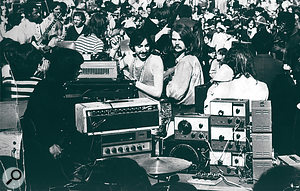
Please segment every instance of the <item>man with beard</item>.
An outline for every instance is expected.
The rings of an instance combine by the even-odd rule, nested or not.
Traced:
[[[36,31],[38,27],[38,23],[42,22],[40,15],[39,9],[38,8],[35,4],[31,3],[24,4],[24,8],[25,18],[22,19],[20,24],[16,26],[15,26],[10,30],[6,32],[3,36],[5,38],[9,38],[22,44],[26,43],[30,43],[32,39],[32,37],[36,35]]]
[[[196,37],[192,31],[191,28],[182,24],[175,24],[171,32],[171,40],[174,54],[176,58],[174,70],[174,74],[171,81],[168,84],[166,88],[166,95],[175,101],[174,110],[174,114],[179,113],[190,112],[194,112],[195,96],[195,87],[204,83],[204,79],[201,65],[197,57],[194,56],[199,49],[200,44],[196,42],[198,42]]]
[[[135,81],[135,85],[139,92],[139,97],[151,97],[157,99],[161,97],[163,85],[163,62],[160,56],[156,55],[152,53],[153,48],[153,44],[149,36],[140,29],[134,32],[131,39],[129,45],[134,54],[133,56],[129,54],[124,57],[120,62],[120,68],[128,67],[128,70],[124,70],[124,75],[128,78]]]

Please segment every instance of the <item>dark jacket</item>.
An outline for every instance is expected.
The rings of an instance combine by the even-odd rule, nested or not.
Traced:
[[[76,41],[78,37],[82,34],[84,34],[87,30],[87,28],[84,24],[84,27],[80,34],[76,31],[74,26],[71,26],[67,29],[65,39],[63,40],[68,41]]]
[[[260,81],[264,82],[268,85],[270,97],[272,93],[272,84],[275,78],[279,75],[283,74],[284,72],[283,67],[283,63],[280,61],[273,58],[268,54],[258,54],[254,59],[254,68],[256,72],[256,79]]]

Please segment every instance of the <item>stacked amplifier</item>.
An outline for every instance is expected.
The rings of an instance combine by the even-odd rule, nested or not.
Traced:
[[[210,143],[212,151],[210,154],[210,159],[211,171],[217,170],[222,168],[226,171],[223,173],[227,173],[230,175],[234,175],[234,171],[231,171],[229,167],[244,167],[246,162],[246,157],[245,153],[249,150],[249,142],[250,134],[249,130],[247,126],[249,122],[249,100],[243,99],[220,99],[216,98],[210,102],[211,113]],[[216,165],[219,169],[215,169]]]
[[[166,156],[175,157],[185,159],[192,162],[194,164],[184,172],[191,173],[196,173],[202,171],[209,172],[209,151],[208,142],[210,138],[209,132],[210,122],[210,116],[208,115],[194,113],[192,114],[179,114],[174,117],[174,136],[164,140],[163,145],[163,155]]]
[[[75,105],[75,117],[77,130],[82,133],[89,135],[93,140],[93,154],[95,158],[102,158],[116,156],[132,155],[144,153],[152,153],[152,141],[151,130],[159,127],[159,111],[160,105],[158,101],[146,98],[136,98],[134,99],[127,99],[102,102],[79,103]]]
[[[253,156],[253,178],[258,179],[263,172],[272,167],[272,130],[271,107],[271,101],[252,101],[252,134]]]

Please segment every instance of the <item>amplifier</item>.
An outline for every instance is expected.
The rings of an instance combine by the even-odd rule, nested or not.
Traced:
[[[21,147],[22,143],[22,132],[19,130],[15,129],[11,129],[9,130],[1,131],[0,134],[0,155],[3,156],[8,156],[13,157],[17,159],[20,159]]]
[[[82,71],[81,72],[78,76],[77,79],[81,80],[84,79],[101,79],[105,78],[112,79],[117,79],[118,75],[117,62],[115,61],[86,61],[80,66]]]
[[[207,92],[209,88],[211,85],[211,83],[207,83],[205,84],[199,85],[195,87],[195,112],[200,113],[204,113],[204,103],[207,96]]]
[[[174,117],[175,129],[174,127],[175,133],[175,139],[188,140],[209,140],[209,135],[210,119],[210,115],[200,114],[179,114],[181,115],[177,115]]]
[[[96,159],[110,157],[119,156],[123,156],[140,154],[145,153],[151,153],[152,151],[152,139],[151,130],[139,130],[141,131],[126,132],[114,134],[106,134],[95,136],[95,145],[93,149],[93,154]]]
[[[253,158],[272,158],[272,133],[252,133],[252,137],[253,153]]]
[[[273,167],[272,159],[253,159],[253,178],[255,179],[259,179],[262,174],[269,169]]]
[[[210,102],[210,113],[211,115],[228,116],[236,116],[249,118],[249,100],[245,99],[224,99],[216,98]]]
[[[210,165],[217,165],[234,166],[245,166],[245,155],[244,153],[236,152],[210,152]]]
[[[213,116],[215,115],[211,116],[211,126],[228,126],[232,127],[239,126],[240,128],[244,128],[249,122],[249,118],[236,116]]]
[[[74,80],[76,81],[71,81],[67,83],[64,85],[65,91],[65,97],[68,98],[72,99],[72,98],[93,101],[97,101],[101,100],[102,101],[109,100],[122,99],[137,98],[137,90],[132,83],[132,81],[128,80],[101,80],[103,81],[95,80],[89,80],[91,81],[85,80]]]
[[[244,152],[249,150],[247,142],[236,141],[230,140],[227,141],[211,140],[211,146],[212,150],[217,151],[237,152]]]
[[[159,110],[160,106],[159,102],[148,98],[137,98],[133,99],[127,99],[104,102],[100,102],[80,103],[75,105],[75,119],[77,130],[82,133],[86,133],[89,135],[94,135],[110,133],[123,132],[134,131],[138,130],[154,129],[159,127]]]
[[[266,133],[272,132],[271,106],[271,101],[252,101],[252,127],[253,125],[252,130],[254,132],[268,132]]]
[[[174,136],[170,136],[172,137],[169,137],[163,141],[163,147],[162,152],[163,156],[181,158],[192,162],[192,164],[190,168],[184,171],[184,172],[189,173],[196,173],[200,171],[209,172],[209,148],[208,143],[204,141],[192,140],[179,140],[174,139]]]
[[[211,164],[210,167],[210,172],[213,173],[221,173],[226,176],[236,176],[240,177],[241,175],[244,176],[248,176],[246,175],[252,176],[252,170],[251,172],[252,166],[252,155],[247,153],[245,154],[240,155],[237,153],[225,153],[225,156],[228,157],[224,160],[226,164],[224,166],[221,162],[213,162],[218,164]],[[227,165],[231,163],[233,165]],[[213,155],[212,153],[209,155]]]
[[[223,141],[232,140],[236,141],[245,142],[247,141],[247,139],[250,135],[249,131],[245,128],[237,128],[226,126],[211,126],[211,140],[216,140]]]

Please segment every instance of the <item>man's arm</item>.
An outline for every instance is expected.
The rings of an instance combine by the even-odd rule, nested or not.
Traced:
[[[181,60],[176,67],[174,75],[172,79],[169,83],[166,88],[166,93],[168,97],[173,98],[177,100],[181,100],[185,94],[186,91],[188,90],[193,69],[190,63],[185,60]]]
[[[136,83],[136,87],[146,93],[154,97],[159,98],[161,97],[163,85],[163,63],[161,59],[153,59],[151,62],[152,66],[151,67],[152,71],[151,71],[154,76],[154,84],[153,86],[144,84],[144,83],[137,81]]]

